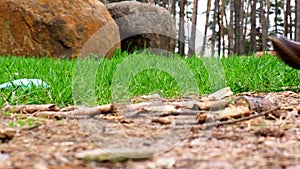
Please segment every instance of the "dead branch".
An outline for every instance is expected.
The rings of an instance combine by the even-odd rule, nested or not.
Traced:
[[[177,107],[190,109],[197,110],[216,110],[223,109],[228,106],[228,101],[224,100],[220,100],[216,101],[209,101],[205,102],[193,101],[189,101],[175,102],[171,102],[168,104],[179,106]]]
[[[281,107],[277,106],[279,107],[275,107],[267,111],[259,113],[259,114],[249,116],[240,118],[238,119],[234,119],[226,121],[221,121],[205,124],[201,125],[204,127],[210,127],[214,126],[223,125],[233,124],[239,122],[246,121],[252,119],[254,119],[259,117],[264,116],[274,111],[279,109]]]
[[[3,111],[7,111],[15,113],[21,113],[30,114],[34,113],[38,111],[58,111],[59,109],[55,104],[51,104],[35,105],[16,105],[12,106],[7,102],[3,105],[2,110]]]
[[[115,104],[105,104],[107,105],[102,105],[94,107],[85,107],[83,106],[77,107],[70,109],[72,111],[65,111],[67,109],[64,109],[64,111],[40,111],[36,112],[34,115],[38,117],[55,118],[64,118],[71,117],[88,116],[92,117],[97,115],[104,114],[116,113],[116,109],[114,105]]]
[[[228,106],[228,102],[224,100],[219,100],[221,101],[217,101],[203,102],[204,103],[200,102],[198,105],[200,109],[201,110],[217,110],[222,109]]]
[[[152,119],[152,121],[150,122],[156,123],[163,124],[161,125],[171,124],[171,122],[169,118],[167,117],[161,117],[157,118]]]
[[[239,106],[245,106],[249,107],[249,109],[254,111],[261,112],[269,109],[273,107],[278,105],[277,100],[274,98],[268,95],[263,98],[255,97],[251,97],[245,96],[238,98],[235,102],[236,105]]]
[[[234,118],[240,118],[245,116],[249,116],[250,115],[250,111],[248,107],[242,106],[238,106],[240,107],[229,107],[223,110],[216,111],[214,112],[210,112],[203,114],[198,114],[196,117],[197,120],[199,124],[202,124],[206,122],[215,121],[222,121]]]
[[[259,113],[259,114],[247,116],[246,117],[242,117],[238,119],[233,119],[225,121],[212,121],[210,122],[206,121],[206,123],[199,123],[192,121],[187,122],[189,123],[184,122],[186,123],[175,122],[177,123],[175,124],[179,126],[174,126],[174,128],[198,128],[203,129],[216,126],[223,125],[233,124],[236,123],[253,119],[263,116],[264,116],[277,110],[281,108],[278,106],[279,107],[275,107],[267,111]],[[198,121],[200,120],[199,118]]]

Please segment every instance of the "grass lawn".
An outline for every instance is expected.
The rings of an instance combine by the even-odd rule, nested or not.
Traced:
[[[129,54],[118,52],[113,59],[102,59],[97,61],[98,66],[98,70],[95,76],[82,79],[95,79],[95,91],[97,103],[101,104],[110,103],[112,100],[112,91],[118,91],[119,83],[122,83],[121,88],[127,85],[128,96],[132,96],[153,93],[158,93],[168,97],[179,96],[182,91],[196,91],[200,94],[210,93],[223,87],[229,86],[235,93],[251,91],[259,91],[266,92],[288,90],[299,92],[300,71],[291,68],[282,63],[278,58],[270,56],[262,57],[238,57],[234,56],[222,59],[194,58],[183,59],[179,58],[167,59],[154,59],[158,57],[145,54]],[[8,56],[10,57],[0,56],[0,84],[13,80],[24,78],[40,78],[51,86],[49,89],[37,88],[26,89],[24,90],[20,88],[13,92],[9,101],[13,104],[54,103],[61,105],[74,104],[72,94],[72,83],[74,75],[78,70],[76,60],[59,60],[48,58],[28,58]],[[4,103],[13,89],[0,89],[0,106]],[[149,66],[149,69],[139,69],[144,66]],[[75,83],[75,88],[81,85],[79,83]]]

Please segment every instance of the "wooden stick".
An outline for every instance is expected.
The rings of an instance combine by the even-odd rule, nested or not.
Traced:
[[[191,101],[173,102],[169,102],[169,104],[179,106],[177,107],[191,109],[194,107],[195,109],[195,104],[198,108],[196,109],[201,110],[214,110],[225,109],[223,108],[228,107],[228,101],[224,100],[220,100],[216,101],[211,101],[203,102],[195,101]]]
[[[264,116],[274,111],[279,109],[281,107],[277,106],[279,107],[275,107],[267,111],[259,113],[259,114],[243,117],[238,119],[234,119],[226,121],[216,122],[205,124],[201,125],[204,127],[210,127],[220,125],[224,125],[231,124],[244,121],[252,119],[259,117]]]
[[[204,114],[198,114],[196,117],[198,123],[202,124],[208,121],[227,120],[233,118],[239,118],[244,116],[248,116],[250,115],[250,111],[248,107],[240,106],[236,107],[230,107],[223,110],[221,110],[213,112],[208,112]]]
[[[65,118],[69,117],[80,116],[84,115],[92,117],[101,114],[105,114],[116,113],[116,109],[114,105],[115,104],[105,104],[107,105],[102,105],[95,107],[77,107],[73,110],[69,111],[39,111],[34,114],[34,115],[39,117],[56,118]]]
[[[9,111],[15,113],[21,113],[30,114],[34,113],[38,111],[57,111],[60,109],[54,104],[50,104],[34,105],[36,104],[30,105],[13,105],[15,106],[10,105],[8,102],[4,104],[2,108],[2,111]]]
[[[264,116],[274,111],[279,109],[281,107],[276,107],[274,108],[269,110],[258,114],[244,117],[238,119],[234,119],[225,121],[219,121],[209,122],[201,124],[192,121],[188,121],[191,123],[175,123],[179,126],[172,126],[172,127],[180,129],[181,128],[201,128],[206,129],[204,128],[212,127],[220,125],[225,125],[232,124],[248,120],[254,119],[259,117]]]

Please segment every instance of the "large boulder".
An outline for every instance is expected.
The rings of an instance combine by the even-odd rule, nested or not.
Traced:
[[[99,44],[106,43],[104,46],[114,46],[104,55],[112,56],[114,49],[120,47],[118,43],[120,40],[119,31],[117,26],[104,5],[98,0],[0,0],[0,54],[7,55],[38,56],[49,56],[59,58],[76,58],[80,53],[82,48],[87,40],[99,29],[108,23],[111,23],[110,33],[100,40]]]
[[[121,49],[131,52],[136,48],[145,48],[160,49],[170,51],[174,51],[176,44],[176,29],[175,22],[173,18],[170,14],[165,8],[159,7],[149,4],[137,2],[129,1],[122,1],[124,2],[112,3],[106,5],[106,6],[114,20],[118,23],[121,39]]]

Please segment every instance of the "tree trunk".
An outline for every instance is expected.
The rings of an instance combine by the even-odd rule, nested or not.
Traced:
[[[278,33],[278,23],[277,25],[278,17],[278,9],[279,11],[278,4],[278,0],[275,0],[275,13],[274,20],[275,34],[276,36]]]
[[[156,4],[156,5],[161,6],[161,1],[159,0],[155,0],[157,1]]]
[[[230,18],[228,32],[228,54],[229,56],[233,54],[234,52],[234,42],[233,37],[234,39],[233,35],[234,36],[233,24],[234,20],[234,0],[231,0],[230,3]]]
[[[267,33],[269,29],[270,17],[270,12],[271,4],[270,0],[267,0],[267,12],[266,25],[266,29]]]
[[[251,8],[251,15],[250,20],[251,24],[250,41],[249,52],[251,53],[255,53],[257,51],[256,34],[257,34],[256,29],[256,7],[257,1],[255,0],[251,0],[252,5]]]
[[[298,5],[297,1],[299,0],[295,0],[295,23],[294,27],[295,25],[294,29],[295,27],[294,32],[294,40],[297,41],[297,36],[298,30],[297,32],[298,21],[298,17],[297,17],[299,12],[296,11],[299,10],[298,7],[297,3]]]
[[[241,30],[240,32],[241,28],[241,7],[240,9],[241,5],[241,1],[240,0],[236,0],[238,1],[235,1],[234,5],[235,13],[235,44],[234,51],[237,55],[241,55],[240,47],[241,43]]]
[[[263,51],[267,50],[267,31],[265,17],[264,4],[264,0],[260,0],[260,17],[261,29],[262,33],[261,40],[261,50]]]
[[[195,49],[196,33],[197,18],[198,4],[198,0],[194,0],[193,8],[192,21],[192,25],[191,36],[189,42],[189,48],[188,55],[191,56],[195,54]]]
[[[225,55],[225,46],[224,31],[224,24],[225,8],[225,0],[221,0],[222,3],[221,8],[221,16],[220,20],[221,18],[220,29],[220,36],[222,43],[222,56]]]
[[[221,37],[222,39],[221,34],[221,29],[220,31],[221,26],[221,22],[220,19],[221,21],[220,17],[221,13],[220,15],[220,4],[218,4],[217,13],[217,20],[218,28],[217,37],[216,37],[218,40],[217,49],[218,47],[218,54],[217,54],[220,58],[221,54]]]
[[[291,40],[292,38],[292,24],[291,9],[291,0],[287,0],[286,9],[287,14],[286,12],[287,17],[286,15],[287,19],[287,32],[290,37]]]
[[[178,49],[179,49],[178,54],[181,54],[179,55],[184,56],[185,54],[185,37],[184,22],[185,10],[186,0],[180,0],[179,3],[180,9],[180,13],[179,30],[179,34]]]
[[[204,34],[203,42],[201,50],[200,55],[204,55],[205,51],[206,44],[207,34],[208,26],[209,22],[209,18],[211,6],[211,0],[207,0],[207,4],[206,17],[205,27]]]
[[[245,17],[244,4],[244,0],[239,0],[241,1],[240,10],[241,15],[240,18],[240,29],[239,29],[241,37],[240,35],[240,39],[239,52],[239,56],[240,55],[244,54],[244,46],[245,40],[243,34],[244,19]]]
[[[285,7],[285,3],[284,0],[282,0],[282,8],[284,11],[284,36],[287,36],[288,31],[287,28],[288,30],[287,25],[287,12]]]
[[[247,3],[247,8],[245,14],[246,18],[245,16],[244,28],[243,33],[243,38],[245,41],[248,31],[247,33],[248,27],[248,23],[249,25],[248,21],[249,15],[251,19],[251,12],[249,12],[251,5],[251,0],[248,0]],[[247,55],[249,53],[249,49],[248,48]]]
[[[168,5],[168,11],[169,11],[171,15],[173,15],[175,21],[175,17],[176,13],[175,14],[176,10],[176,0],[169,0],[169,5],[168,3],[169,7]]]
[[[212,31],[211,44],[211,55],[214,56],[215,54],[215,43],[217,35],[216,30],[217,18],[220,16],[218,16],[219,0],[215,0],[214,6],[213,17],[212,28],[211,26]]]
[[[297,22],[295,30],[297,30],[296,38],[297,39],[295,40],[300,42],[300,29],[299,31],[300,27],[300,0],[295,0],[297,1],[297,5],[296,10],[297,11],[296,22]]]

